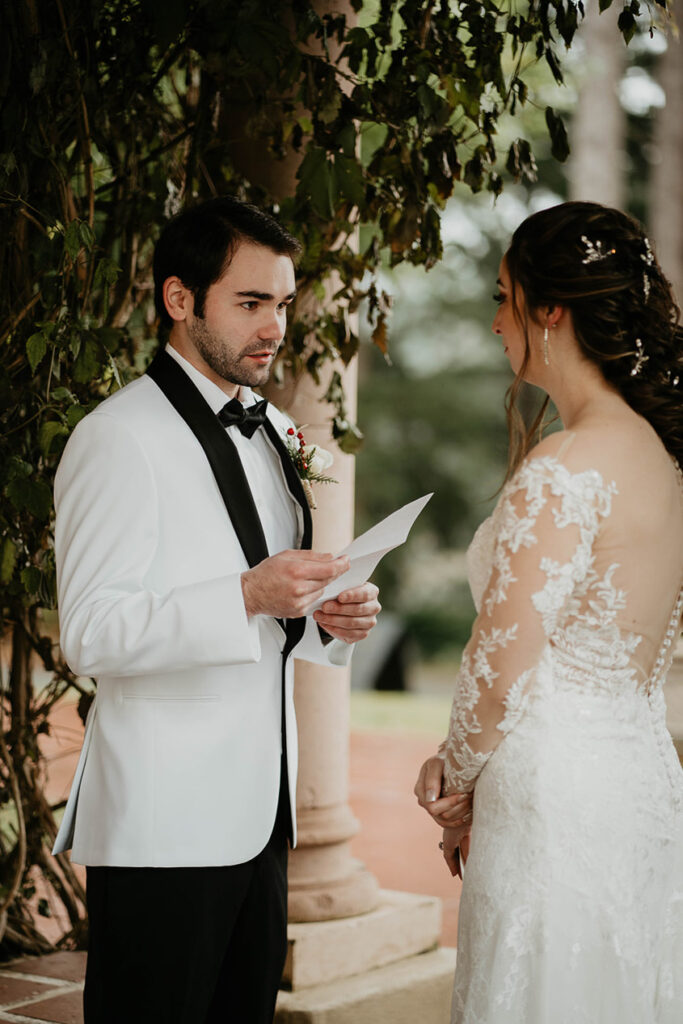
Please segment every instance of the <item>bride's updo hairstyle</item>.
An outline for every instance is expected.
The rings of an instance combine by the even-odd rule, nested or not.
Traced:
[[[531,215],[516,229],[505,257],[511,281],[513,308],[525,332],[526,356],[508,393],[506,405],[511,436],[509,477],[535,441],[542,425],[548,399],[531,427],[526,428],[517,408],[517,397],[529,360],[528,322],[544,325],[543,310],[560,304],[570,312],[575,335],[585,357],[596,365],[632,408],[649,421],[670,453],[683,465],[683,329],[679,324],[680,310],[640,223],[621,211],[590,202],[567,202]]]

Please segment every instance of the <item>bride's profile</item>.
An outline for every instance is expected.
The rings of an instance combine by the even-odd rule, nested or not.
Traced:
[[[508,397],[511,443],[509,472],[493,514],[478,530],[468,553],[469,578],[478,613],[457,679],[448,735],[436,756],[423,765],[415,790],[420,802],[443,827],[443,854],[453,874],[458,870],[458,848],[468,853],[461,897],[452,1024],[679,1024],[683,1019],[683,771],[666,727],[663,688],[680,631],[683,596],[683,335],[675,299],[642,226],[620,211],[587,202],[570,202],[536,213],[520,224],[500,265],[494,332],[499,336],[516,377]],[[523,380],[545,390],[558,411],[563,428],[537,442],[539,422],[525,429],[515,404]]]

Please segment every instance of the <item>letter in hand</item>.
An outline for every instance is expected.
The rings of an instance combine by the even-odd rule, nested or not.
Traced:
[[[313,617],[320,627],[332,636],[345,642],[351,644],[364,639],[376,624],[377,616],[382,607],[377,599],[378,591],[377,585],[367,582],[361,586],[341,592],[336,599],[327,601],[314,613]]]
[[[441,757],[435,756],[428,759],[422,766],[414,790],[419,803],[440,827],[447,829],[464,825],[468,831],[472,818],[472,794],[452,794],[448,796],[442,796],[444,763]]]
[[[307,609],[321,598],[326,587],[349,569],[349,559],[346,555],[335,558],[330,554],[298,549],[283,551],[264,560],[241,575],[241,582],[246,612],[249,618],[261,614],[279,618],[297,618],[305,614]]]

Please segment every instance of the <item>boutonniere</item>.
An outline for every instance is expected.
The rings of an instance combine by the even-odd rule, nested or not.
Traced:
[[[306,444],[302,429],[297,430],[291,426],[287,431],[285,440],[287,449],[301,481],[310,509],[317,509],[312,487],[312,483],[338,483],[335,479],[324,474],[334,460],[330,452],[319,446]]]

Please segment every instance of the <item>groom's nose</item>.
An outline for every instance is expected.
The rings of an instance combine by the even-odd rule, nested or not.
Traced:
[[[262,318],[260,320],[258,328],[258,336],[261,340],[268,341],[274,340],[279,343],[284,337],[286,326],[286,315],[283,311],[279,311],[275,309],[264,309]]]

